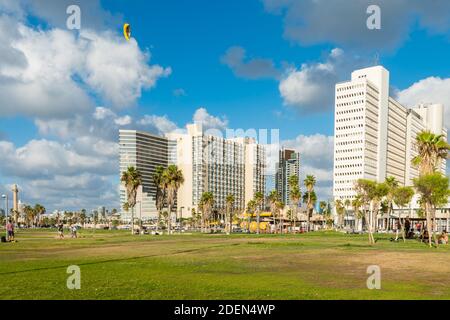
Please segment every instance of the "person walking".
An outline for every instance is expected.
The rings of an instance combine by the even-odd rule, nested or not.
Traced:
[[[71,228],[71,237],[73,238],[77,238],[77,229],[76,225],[72,225]]]
[[[10,242],[14,241],[14,225],[11,220],[9,220],[6,227],[7,231],[7,238],[6,240]]]
[[[58,226],[58,233],[59,239],[64,239],[64,230],[63,225],[61,222]]]

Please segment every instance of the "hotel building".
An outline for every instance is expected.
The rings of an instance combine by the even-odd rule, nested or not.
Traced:
[[[203,193],[208,191],[214,193],[214,210],[224,210],[226,205],[226,197],[230,194],[235,196],[234,208],[243,210],[248,202],[256,192],[265,192],[266,151],[264,146],[256,143],[255,139],[249,138],[239,138],[227,139],[212,135],[205,134],[201,124],[190,124],[184,133],[177,132],[167,134],[164,138],[147,133],[130,130],[120,130],[120,174],[130,166],[136,167],[142,174],[142,187],[138,192],[138,203],[136,207],[136,217],[140,214],[144,217],[155,217],[157,213],[155,200],[156,194],[156,187],[153,182],[152,177],[157,166],[177,165],[182,172],[185,180],[178,191],[176,203],[176,209],[179,216],[187,218],[191,216],[193,209],[197,210]],[[126,188],[121,184],[120,189],[120,198],[122,206],[126,201]],[[122,212],[126,217],[129,213]]]
[[[287,205],[291,205],[289,179],[291,176],[295,176],[299,177],[299,189],[300,187],[300,154],[294,150],[287,149],[279,150],[279,160],[276,166],[276,171],[275,180],[276,188],[279,198],[283,202]]]
[[[205,134],[202,125],[198,123],[187,125],[187,133],[172,133],[167,135],[169,142],[173,143],[172,157],[177,165],[183,172],[185,181],[179,190],[177,200],[180,214],[184,217],[190,216],[193,208],[197,211],[203,192],[212,192],[214,196],[214,210],[224,210],[226,206],[226,197],[230,194],[235,196],[234,208],[243,210],[248,202],[257,191],[264,193],[265,187],[265,179],[266,159],[265,147],[256,143],[254,139],[248,138],[237,138],[227,139],[212,135]]]
[[[156,202],[156,187],[153,182],[153,175],[157,166],[167,167],[169,159],[168,150],[168,141],[166,138],[157,136],[149,133],[133,130],[119,130],[119,137],[120,177],[131,165],[141,172],[142,180],[142,184],[137,193],[137,202],[135,208],[135,217],[141,216],[145,218],[157,215]],[[120,193],[121,215],[126,218],[131,217],[131,212],[124,212],[123,206],[127,201],[126,190],[122,182],[120,185]]]
[[[335,199],[354,199],[355,195],[354,184],[360,178],[375,180],[379,182],[384,181],[386,177],[393,176],[403,185],[412,185],[412,179],[418,177],[418,170],[411,163],[412,158],[417,155],[415,140],[417,133],[423,130],[429,130],[436,134],[447,134],[443,124],[443,106],[439,104],[423,104],[410,109],[402,105],[389,95],[389,73],[382,65],[354,71],[350,81],[336,84],[335,91],[335,124],[334,147],[334,169],[333,192]],[[445,174],[446,161],[442,161],[440,170]]]

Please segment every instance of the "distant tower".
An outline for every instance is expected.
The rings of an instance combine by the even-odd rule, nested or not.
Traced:
[[[19,208],[18,201],[18,191],[19,193],[18,186],[15,184],[14,184],[12,189],[13,195],[13,209],[15,213],[18,212]]]

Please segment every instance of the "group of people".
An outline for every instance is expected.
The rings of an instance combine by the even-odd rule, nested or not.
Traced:
[[[408,216],[404,222],[404,226],[405,238],[410,239],[414,239],[418,235],[419,240],[426,241],[429,237],[428,232],[421,223],[418,222],[417,224],[413,225]],[[438,244],[448,244],[448,235],[446,229],[438,236]],[[398,241],[399,237],[402,228],[400,220],[398,221],[396,227],[396,237],[394,241]]]
[[[64,227],[63,223],[59,223],[57,227],[58,233],[59,240],[60,239],[64,239]],[[71,238],[76,238],[78,237],[77,233],[77,229],[76,225],[72,224],[73,225],[70,225],[69,229],[71,233]]]

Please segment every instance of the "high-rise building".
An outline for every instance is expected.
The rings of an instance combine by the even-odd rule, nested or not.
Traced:
[[[214,210],[220,210],[225,209],[227,195],[231,194],[235,196],[234,208],[239,209],[244,209],[246,204],[256,192],[265,192],[265,148],[249,138],[237,138],[229,139],[205,134],[201,124],[188,124],[186,133],[171,133],[166,135],[172,148],[172,158],[183,173],[185,180],[178,192],[177,201],[180,215],[187,217],[191,215],[192,209],[198,210],[199,203],[204,192],[212,192],[214,196]]]
[[[279,150],[279,160],[277,164],[275,179],[276,189],[278,193],[279,199],[287,205],[291,205],[290,192],[289,178],[292,176],[296,176],[299,177],[299,189],[300,187],[300,154],[294,150],[287,149]]]
[[[157,136],[149,133],[132,130],[120,130],[119,135],[120,175],[131,166],[135,167],[141,173],[142,179],[142,184],[137,193],[137,202],[135,208],[135,217],[154,217],[157,215],[156,202],[156,187],[153,181],[153,175],[157,166],[167,167],[169,162],[168,141],[166,138]],[[127,200],[126,189],[122,183],[120,186],[120,199],[122,215],[126,217],[130,216],[131,212],[124,212],[123,205]]]
[[[406,108],[389,95],[389,73],[382,65],[354,71],[351,76],[351,81],[336,84],[335,93],[334,177],[333,184],[334,199],[353,199],[355,195],[354,184],[360,178],[370,179],[380,182],[384,181],[386,177],[393,176],[403,185],[412,185],[412,179],[418,176],[418,170],[411,165],[411,159],[416,155],[415,140],[417,133],[423,130],[429,130],[435,133],[446,135],[446,131],[443,127],[443,105],[423,105],[410,109]],[[441,170],[445,173],[445,161],[443,161]]]

